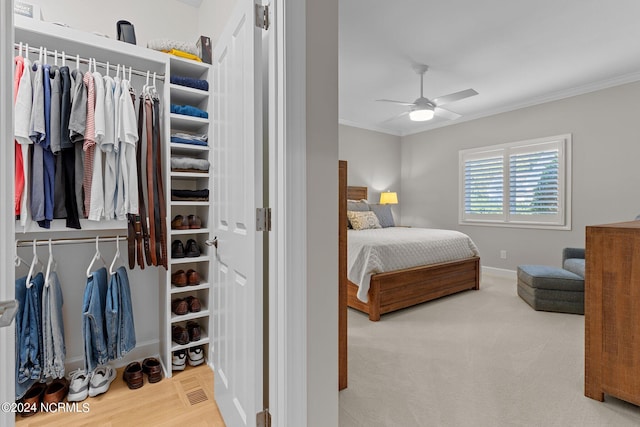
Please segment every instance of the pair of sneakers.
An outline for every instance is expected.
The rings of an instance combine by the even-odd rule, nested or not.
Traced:
[[[191,366],[197,366],[204,363],[204,352],[202,346],[195,346],[197,347],[192,347],[186,350],[177,350],[173,352],[172,359],[172,371],[181,371],[185,369],[187,362]]]
[[[88,397],[94,397],[104,393],[109,389],[111,383],[116,377],[116,370],[107,365],[99,366],[92,372],[88,373],[83,369],[79,369],[69,374],[69,391],[67,398],[67,402],[77,402],[85,400]]]

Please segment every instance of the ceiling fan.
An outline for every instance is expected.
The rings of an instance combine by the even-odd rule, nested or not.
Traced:
[[[410,107],[410,110],[390,119],[391,120],[401,117],[408,114],[411,121],[425,121],[430,120],[437,116],[452,120],[459,118],[460,115],[452,111],[442,108],[442,106],[465,98],[473,96],[479,93],[473,89],[469,89],[435,98],[431,101],[423,96],[423,81],[424,75],[428,69],[428,66],[423,64],[415,64],[411,67],[420,75],[420,97],[416,99],[413,103],[384,99],[379,99],[376,101],[393,103]]]

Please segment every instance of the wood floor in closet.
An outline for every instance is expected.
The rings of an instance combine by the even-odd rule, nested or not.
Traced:
[[[225,426],[214,399],[213,380],[213,372],[207,365],[196,367],[189,367],[184,371],[175,373],[171,379],[164,378],[160,383],[149,384],[146,379],[143,388],[131,391],[122,380],[122,368],[118,370],[118,376],[113,382],[107,393],[84,401],[90,405],[90,410],[86,413],[39,413],[28,418],[16,417],[16,427],[44,427],[107,426],[111,427],[132,426],[182,426],[186,427],[205,426]]]

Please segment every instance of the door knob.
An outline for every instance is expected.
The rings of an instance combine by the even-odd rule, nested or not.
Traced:
[[[205,241],[205,244],[209,246],[214,246],[217,250],[218,246],[218,240],[216,235],[213,240],[209,239]]]

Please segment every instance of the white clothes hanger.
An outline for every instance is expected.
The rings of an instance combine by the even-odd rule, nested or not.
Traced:
[[[94,264],[96,261],[101,260],[104,266],[105,266],[106,268],[107,264],[101,254],[99,248],[99,236],[96,236],[96,252],[90,263],[90,264],[87,269],[87,277],[91,277]]]
[[[128,77],[129,82],[131,82],[132,72],[132,68],[130,65],[129,70],[129,77],[128,75],[129,79]]]
[[[18,56],[23,56],[23,44],[21,41],[19,44]]]
[[[119,236],[117,236],[116,239],[116,251],[113,259],[111,265],[110,263],[109,269],[110,275],[114,275],[116,272],[114,269],[117,260],[121,259],[120,255],[119,242]]]
[[[58,53],[57,48],[54,52],[54,65],[57,66],[58,66]]]
[[[80,60],[79,55],[76,55],[76,69],[79,69],[80,65]]]
[[[49,254],[49,259],[48,259],[46,271],[45,276],[45,287],[49,287],[50,283],[51,275],[50,277],[51,272],[52,272],[56,271],[57,265],[57,263],[53,256],[52,245],[52,240],[50,237],[48,242]]]
[[[115,77],[118,79],[120,78],[120,64],[117,64],[116,75]]]
[[[62,61],[62,65],[63,67],[66,66],[66,56],[64,51],[63,50],[61,55]]]
[[[110,68],[110,64],[108,60],[106,63],[106,69],[105,76],[109,76]]]
[[[39,53],[39,62],[42,63],[43,48],[44,47],[40,46]]]
[[[33,257],[29,271],[26,278],[26,287],[31,289],[32,285],[31,280],[35,272],[35,270],[38,265],[42,266],[42,265],[38,257],[36,249],[37,245],[36,246],[37,242],[35,238],[33,241]]]
[[[25,47],[25,54],[24,58],[28,60],[29,52],[29,47],[28,42]]]
[[[42,62],[46,65],[47,63],[47,49],[45,46],[44,50]]]
[[[17,252],[18,246],[18,241],[16,240],[15,248],[14,261],[15,267],[18,267],[23,264],[26,265],[28,264],[25,260],[18,255],[18,250]]]

